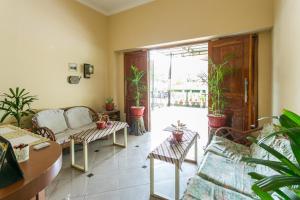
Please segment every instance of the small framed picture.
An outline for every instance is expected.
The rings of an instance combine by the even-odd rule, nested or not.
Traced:
[[[78,70],[78,65],[75,63],[68,63],[68,67],[70,72],[77,72]]]

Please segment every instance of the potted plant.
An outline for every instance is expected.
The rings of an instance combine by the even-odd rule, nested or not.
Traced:
[[[131,71],[131,77],[128,78],[128,79],[133,87],[134,89],[134,95],[135,105],[130,107],[132,116],[138,117],[143,116],[145,107],[140,105],[140,102],[143,95],[143,93],[145,90],[146,89],[144,84],[142,83],[142,79],[145,73],[143,72],[145,71],[140,70],[134,65],[132,65],[130,69]]]
[[[105,107],[106,111],[113,111],[114,109],[114,104],[113,99],[114,98],[110,97],[106,99],[105,103]]]
[[[177,141],[177,142],[181,142],[182,141],[183,133],[184,135],[183,129],[187,126],[179,121],[181,120],[178,120],[177,123],[177,125],[172,124],[171,126],[176,129],[173,132],[172,130],[173,139]]]
[[[232,58],[232,56],[226,56],[223,62],[219,64],[217,64],[211,59],[209,59],[209,63],[210,67],[209,75],[205,74],[203,74],[199,77],[202,79],[202,82],[206,82],[208,86],[209,90],[208,94],[211,102],[211,104],[209,108],[208,121],[210,127],[217,128],[224,126],[225,126],[226,122],[226,116],[224,113],[225,102],[224,93],[223,83],[224,79],[225,76],[231,73],[231,67],[229,66],[229,62]]]
[[[262,148],[271,154],[277,159],[276,161],[253,158],[243,157],[241,160],[250,163],[254,163],[259,165],[263,165],[272,169],[278,173],[274,175],[269,176],[264,174],[260,174],[256,172],[252,172],[248,173],[252,178],[256,180],[252,186],[252,189],[257,195],[260,199],[267,200],[273,200],[273,194],[275,193],[281,198],[275,198],[278,199],[293,200],[300,199],[300,139],[300,116],[288,110],[284,110],[282,115],[279,117],[280,127],[279,125],[280,130],[276,132],[265,137],[258,141],[252,137],[248,137],[249,140],[257,144]],[[266,140],[279,134],[283,135],[289,139],[290,143],[290,147],[292,152],[292,156],[288,158],[286,156],[274,149],[264,143]],[[293,156],[295,160],[291,159]]]
[[[0,100],[0,110],[4,111],[3,115],[0,120],[0,122],[3,122],[8,116],[12,116],[16,120],[18,128],[19,127],[21,127],[21,121],[24,116],[28,116],[30,114],[34,114],[35,112],[30,108],[31,103],[37,100],[36,96],[31,96],[25,89],[21,89],[18,87],[15,89],[9,88],[10,93],[9,94],[5,93],[2,94],[3,99]]]

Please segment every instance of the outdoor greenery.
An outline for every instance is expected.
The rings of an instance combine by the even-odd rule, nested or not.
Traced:
[[[140,101],[146,89],[145,85],[142,83],[142,79],[145,73],[144,71],[140,70],[134,65],[132,65],[130,69],[131,71],[131,77],[128,78],[128,79],[133,87],[134,89],[134,94],[135,106],[139,107],[140,105]]]
[[[249,140],[259,145],[259,146],[267,151],[278,159],[278,161],[273,161],[260,159],[250,158],[243,158],[242,160],[249,163],[253,163],[266,166],[274,170],[279,173],[277,175],[267,176],[254,172],[248,173],[252,178],[257,180],[252,187],[252,189],[261,199],[266,200],[273,200],[271,194],[275,192],[284,200],[293,200],[300,199],[300,116],[288,110],[284,110],[282,114],[279,118],[280,126],[280,130],[269,135],[262,139],[258,141],[254,137],[249,137]],[[273,137],[279,134],[284,135],[289,139],[292,152],[296,159],[296,163],[290,160],[282,154],[269,146],[263,143],[265,141],[272,137]]]
[[[36,100],[37,100],[36,96],[31,96],[25,89],[21,89],[18,87],[14,89],[10,88],[9,89],[10,94],[4,93],[0,96],[4,97],[0,100],[0,110],[4,111],[4,113],[0,120],[0,122],[3,122],[8,116],[12,116],[16,120],[17,124],[18,128],[19,126],[20,128],[21,124],[22,117],[27,116],[30,114],[34,114],[35,112],[30,108],[30,104]]]
[[[229,63],[233,58],[234,56],[230,54],[225,57],[222,63],[218,64],[216,63],[210,58],[208,62],[210,67],[209,70],[209,74],[202,74],[200,77],[201,81],[207,83],[209,90],[209,96],[211,101],[211,105],[209,109],[212,113],[213,115],[218,116],[222,115],[224,111],[225,104],[224,91],[223,80],[224,82],[224,77],[229,74],[232,73],[232,68],[229,64]]]
[[[113,98],[112,97],[108,97],[107,99],[106,97],[105,103],[108,104],[112,104],[113,102]]]

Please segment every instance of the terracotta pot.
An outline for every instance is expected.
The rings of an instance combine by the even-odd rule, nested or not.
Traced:
[[[107,111],[113,111],[114,109],[114,103],[109,103],[105,105],[106,112]]]
[[[173,139],[177,141],[177,142],[181,142],[182,140],[183,134],[185,134],[181,131],[174,131],[172,132],[173,136]]]
[[[96,121],[97,127],[98,129],[102,129],[106,128],[106,122],[104,121],[98,121],[97,123]]]
[[[143,116],[145,108],[144,106],[138,106],[140,107],[132,106],[131,106],[130,110],[131,108],[131,115],[135,117],[138,117]]]
[[[226,123],[226,115],[218,115],[208,114],[208,122],[209,126],[213,128],[217,128],[224,127]]]

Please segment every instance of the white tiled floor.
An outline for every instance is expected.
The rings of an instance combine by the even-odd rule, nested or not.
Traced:
[[[70,156],[68,152],[63,155],[63,166],[61,171],[57,177],[46,190],[47,199],[52,200],[66,200],[70,199],[79,200],[143,200],[149,199],[149,162],[146,158],[149,152],[164,140],[170,134],[167,132],[158,132],[154,133],[147,133],[142,136],[134,136],[130,135],[128,138],[128,147],[125,149],[111,145],[112,139],[96,141],[89,145],[89,172],[83,173],[77,170],[70,168]],[[174,165],[157,161],[155,163],[155,191],[174,198]],[[193,164],[183,163],[181,174],[181,194],[183,194],[188,179],[195,174],[197,170],[197,166]],[[78,161],[82,157],[82,151],[77,151]],[[86,177],[90,173],[94,173],[92,177]],[[117,137],[122,140],[122,133]],[[99,153],[94,151],[99,149]]]

